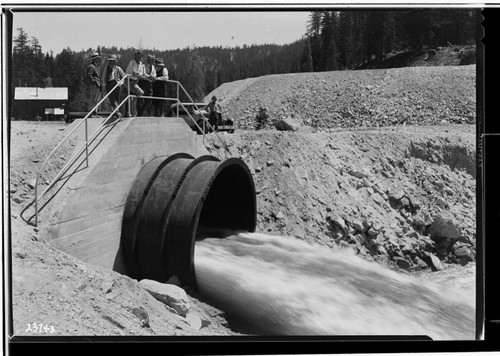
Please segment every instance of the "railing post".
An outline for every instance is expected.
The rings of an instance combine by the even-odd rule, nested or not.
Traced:
[[[180,91],[179,88],[180,83],[178,81],[177,83],[177,88],[176,86],[177,92],[177,118],[179,118],[180,101],[179,94]]]
[[[131,111],[131,106],[130,89],[130,76],[128,76],[127,79],[127,91],[128,93],[127,98],[128,112],[129,116],[132,116]]]
[[[89,156],[88,153],[88,117],[86,117],[85,120],[85,135],[86,149],[86,168],[90,167],[89,166],[88,157]]]
[[[38,200],[37,189],[38,181],[36,181],[35,188],[35,226],[37,226],[38,222]]]

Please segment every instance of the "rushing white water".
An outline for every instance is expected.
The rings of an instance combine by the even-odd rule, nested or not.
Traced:
[[[435,340],[470,340],[475,338],[475,312],[473,299],[457,290],[446,289],[406,274],[398,273],[373,262],[369,262],[343,250],[338,252],[319,246],[314,246],[293,237],[273,236],[257,233],[241,233],[223,238],[207,238],[197,241],[195,248],[195,268],[198,287],[201,294],[214,305],[225,311],[241,332],[259,335],[330,335],[334,336],[357,335],[426,335]]]

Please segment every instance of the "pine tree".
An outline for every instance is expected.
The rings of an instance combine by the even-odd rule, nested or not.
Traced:
[[[12,58],[12,89],[15,86],[37,86],[40,84],[41,76],[39,72],[40,63],[36,63],[34,59],[33,50],[29,40],[29,37],[26,31],[22,27],[17,29],[18,31],[18,36],[12,40],[14,44]]]
[[[421,49],[424,44],[424,37],[425,33],[429,31],[428,19],[431,17],[430,10],[426,9],[417,9],[415,10],[411,10],[405,13],[404,22],[404,28],[408,38],[408,44],[411,49]]]
[[[303,72],[312,72],[313,70],[313,63],[311,47],[311,42],[309,36],[305,36],[304,46],[304,50],[303,48],[300,64],[300,71]]]
[[[398,40],[397,35],[398,31],[397,26],[397,19],[398,13],[393,11],[389,11],[384,14],[383,39],[383,57],[384,57],[393,50],[398,48]]]
[[[198,101],[202,99],[205,94],[205,90],[204,86],[205,78],[204,72],[202,68],[202,63],[201,59],[195,50],[193,50],[190,55],[188,64],[187,65],[187,70],[186,75],[184,79],[186,83],[185,87],[188,92],[193,99],[193,100]]]
[[[325,11],[323,16],[321,37],[322,41],[322,69],[327,71],[339,69],[338,68],[337,62],[338,58],[336,38],[335,34],[337,29],[336,28],[337,21],[335,12]]]
[[[24,54],[28,52],[29,52],[29,44],[28,35],[24,29],[25,28],[19,27],[21,28],[17,28],[18,34],[18,35],[13,41],[15,45],[14,46],[14,53],[20,54]]]
[[[35,58],[40,58],[42,55],[41,46],[38,39],[35,37],[31,37],[31,52]]]
[[[366,53],[368,57],[368,60],[373,60],[378,61],[382,60],[383,56],[384,48],[384,29],[385,13],[380,11],[372,11],[367,14],[366,29],[366,34],[364,38],[365,42]]]
[[[353,37],[353,29],[352,12],[348,11],[341,11],[339,15],[339,37],[338,46],[340,54],[339,59],[339,67],[342,69],[350,68],[354,50]]]
[[[322,65],[322,49],[321,32],[323,12],[319,11],[311,12],[309,19],[307,32],[310,39],[311,47],[311,54],[313,62],[313,71],[321,71],[323,66]]]

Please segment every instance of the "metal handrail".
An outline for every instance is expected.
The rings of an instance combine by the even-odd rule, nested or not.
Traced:
[[[172,81],[168,80],[168,82],[170,82],[177,83],[178,87],[182,88],[182,89],[184,93],[192,103],[193,103],[196,110],[200,110],[197,106],[195,102],[186,90],[179,81]],[[203,120],[205,125],[205,121],[208,125],[208,126],[219,140],[227,153],[230,153],[225,143],[221,138],[216,132],[212,126],[208,121],[208,120]],[[179,90],[177,90],[177,96],[179,99]],[[194,121],[194,120],[188,112],[188,114],[193,121]],[[202,114],[201,114],[204,119],[206,119],[206,117]],[[195,121],[195,123],[196,124],[198,128],[198,126]],[[225,157],[227,158],[227,154]],[[184,105],[183,108],[185,109]],[[204,135],[204,130],[203,133]]]
[[[131,75],[127,74],[108,92],[82,120],[80,123],[75,126],[49,154],[43,163],[37,174],[35,184],[35,197],[34,201],[35,207],[35,226],[38,226],[38,202],[59,179],[85,150],[86,156],[85,155],[86,168],[88,164],[89,151],[88,153],[89,141],[91,144],[110,118],[119,110],[125,102],[128,106],[128,113],[131,113],[130,98],[142,98],[139,96],[130,94],[130,81]],[[46,188],[38,198],[38,185],[41,174],[47,163],[52,156],[62,145],[84,122],[85,124],[85,142],[73,155]],[[123,84],[126,79],[128,82],[127,88],[128,94],[117,106],[93,133],[89,139],[88,135],[88,126],[87,119],[109,96],[114,90]],[[199,126],[197,122],[188,111],[180,100],[179,95],[179,89],[181,88],[188,98],[193,103],[196,110],[200,110],[194,101],[179,81],[167,80],[169,82],[177,84],[177,98],[171,98],[147,96],[147,99],[151,99],[169,101],[174,101],[184,109],[194,124],[203,135],[210,143],[221,159],[223,158],[214,143],[205,135],[205,123],[219,140],[224,148],[226,153],[230,154],[226,144],[215,131],[213,127],[208,121],[206,117],[202,114],[203,119],[203,128]],[[179,117],[179,110],[177,110],[177,117]],[[226,159],[228,154],[225,154]]]
[[[82,124],[85,123],[85,138],[86,164],[88,168],[88,123],[88,118],[109,96],[115,89],[123,84],[126,79],[130,77],[130,75],[127,75],[119,81],[95,106],[95,107],[90,110],[80,123],[75,126],[63,139],[49,154],[43,163],[36,177],[34,191],[35,189],[35,197],[34,201],[35,205],[35,226],[37,226],[38,220],[38,200],[43,197],[46,193],[57,181],[70,163],[73,164],[73,159],[80,155],[83,152],[79,152],[74,155],[60,171],[58,175],[53,179],[38,198],[38,185],[40,177],[45,166],[51,157]],[[117,111],[115,109],[108,117],[104,122],[105,122]],[[103,125],[101,125],[94,133],[98,131]]]
[[[198,132],[200,132],[208,141],[217,153],[221,159],[227,158],[227,154],[224,156],[222,156],[213,142],[206,136],[205,131],[205,127],[200,127],[197,122],[193,117],[186,109],[183,103],[177,98],[171,98],[159,97],[147,96],[147,99],[153,99],[167,101],[174,101],[183,108],[186,112],[189,118],[194,124],[198,128]],[[207,124],[207,127],[215,133],[211,124],[206,120],[203,120],[204,125]],[[226,151],[230,153],[227,149],[226,144],[217,136],[222,142],[222,144]],[[205,119],[207,118],[202,114],[200,115]],[[130,95],[130,97],[136,97],[138,96]],[[178,111],[177,112],[177,118],[179,118]],[[127,97],[125,100],[129,99]]]
[[[76,159],[83,151],[84,148],[88,150],[88,144],[93,142],[97,135],[100,133],[102,128],[106,126],[107,120],[111,117],[119,110],[121,106],[129,97],[127,97],[118,105],[116,109],[111,112],[110,114],[97,128],[91,136],[91,137],[86,139],[86,143],[79,149],[74,153],[72,157],[65,165],[60,171],[57,176],[53,180],[53,182],[57,181],[65,172],[66,170]],[[40,199],[53,185],[53,184],[48,186],[45,190],[40,196]],[[88,155],[89,157],[88,151],[87,152],[86,161],[88,168]]]

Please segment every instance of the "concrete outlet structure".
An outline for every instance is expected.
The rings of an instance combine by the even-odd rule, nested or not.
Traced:
[[[104,137],[97,141],[89,160],[89,166],[78,170],[69,177],[62,190],[63,195],[58,193],[50,204],[55,207],[51,212],[46,230],[45,238],[51,245],[72,255],[85,262],[127,274],[120,248],[122,217],[127,195],[137,175],[145,163],[157,157],[166,157],[179,152],[187,153],[195,157],[209,154],[203,141],[203,136],[196,135],[183,120],[173,117],[138,117],[118,120],[108,127]]]

